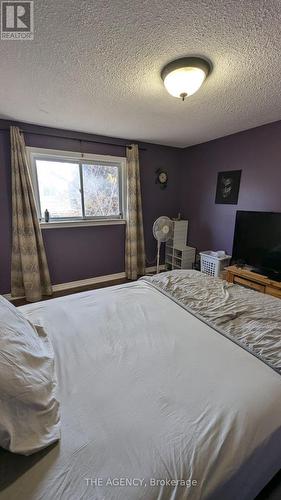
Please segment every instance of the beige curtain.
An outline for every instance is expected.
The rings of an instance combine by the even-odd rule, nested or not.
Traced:
[[[12,191],[12,251],[11,274],[11,293],[13,297],[21,296],[25,296],[27,301],[33,302],[41,299],[43,295],[52,295],[52,289],[47,262],[43,241],[36,210],[32,185],[29,173],[24,138],[18,127],[10,127],[11,149]]]
[[[137,276],[145,274],[145,249],[144,244],[143,221],[140,183],[139,160],[138,149],[138,145],[131,145],[126,149],[127,157],[127,216],[126,233],[125,256],[125,268],[127,279],[137,279]]]

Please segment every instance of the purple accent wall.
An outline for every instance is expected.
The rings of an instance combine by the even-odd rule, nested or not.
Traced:
[[[183,153],[183,161],[181,175],[181,186],[180,190],[181,212],[189,221],[189,243],[195,246],[200,250],[217,250],[222,249],[232,253],[233,238],[236,210],[281,211],[281,121],[279,121],[185,149]],[[217,174],[220,171],[242,169],[242,172],[238,205],[215,205]]]
[[[43,230],[43,234],[52,282],[54,284],[61,283],[121,272],[124,272],[124,255],[125,225],[114,225],[112,226],[93,226],[73,228]],[[159,215],[167,215],[172,217],[177,214],[179,202],[178,197],[179,189],[181,150],[174,148],[150,144],[138,144],[146,150],[140,152],[141,187],[142,191],[144,226],[146,250],[148,261],[152,261],[156,254],[156,243],[152,234],[152,223]],[[125,156],[125,145],[134,141],[91,135],[77,132],[65,131],[24,124],[18,124],[26,131],[25,135],[26,145],[36,147],[119,156]],[[9,131],[0,131],[0,287],[0,293],[8,293],[10,289],[11,220],[11,199],[10,154]],[[161,190],[159,186],[155,184],[155,170],[161,167],[168,171],[169,183],[166,190]],[[9,122],[0,120],[0,127],[8,126]],[[39,132],[48,133],[56,137],[40,136]],[[110,142],[115,145],[107,145],[102,142]],[[98,143],[87,142],[95,139]]]

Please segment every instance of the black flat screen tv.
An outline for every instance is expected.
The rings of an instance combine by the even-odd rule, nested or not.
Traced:
[[[245,265],[250,266],[252,270],[281,282],[281,213],[248,211],[237,211],[236,218],[232,257],[232,264]]]

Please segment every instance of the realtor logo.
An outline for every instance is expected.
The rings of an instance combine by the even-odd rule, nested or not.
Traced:
[[[33,7],[33,1],[17,1],[12,0],[8,1],[1,1],[1,40],[33,40],[34,36]]]

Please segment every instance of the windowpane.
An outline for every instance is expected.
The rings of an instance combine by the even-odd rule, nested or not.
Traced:
[[[44,213],[47,208],[50,214],[50,218],[77,217],[82,217],[82,211],[80,185],[79,164],[55,161],[41,160],[36,160],[41,210],[41,217],[44,217]]]
[[[83,183],[84,195],[85,215],[89,217],[115,216],[119,216],[120,212],[119,199],[119,170],[117,166],[90,164],[83,164]]]

